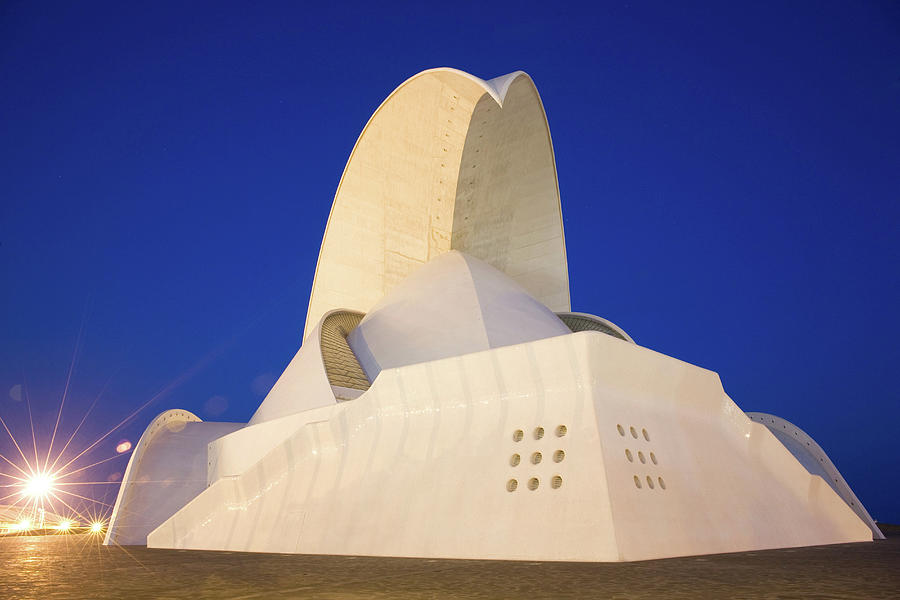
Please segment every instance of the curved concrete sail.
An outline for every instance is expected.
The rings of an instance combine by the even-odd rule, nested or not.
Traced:
[[[884,535],[826,453],[814,439],[801,429],[785,419],[766,413],[748,412],[747,415],[751,420],[764,424],[807,470],[811,474],[821,476],[872,531],[873,539],[885,539]]]
[[[455,69],[441,68],[421,72],[400,85],[379,107],[364,128],[347,163],[333,203],[322,244],[309,303],[304,337],[327,311],[340,308],[365,312],[417,267],[452,248],[481,259],[504,272],[553,311],[570,310],[566,255],[554,153],[543,105],[531,78],[521,70],[488,82]]]

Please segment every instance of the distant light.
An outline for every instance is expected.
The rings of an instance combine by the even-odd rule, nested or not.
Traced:
[[[31,528],[31,520],[26,518],[20,521],[15,527],[19,530],[27,530]]]
[[[43,473],[39,473],[31,476],[25,484],[22,493],[33,498],[45,498],[53,489],[53,478]]]
[[[126,440],[122,440],[116,447],[116,452],[120,454],[129,451],[132,447],[131,441]]]
[[[68,520],[64,520],[59,523],[56,527],[57,530],[62,531],[66,531],[70,530],[73,524],[72,522]]]
[[[98,533],[102,531],[103,525],[103,523],[99,522],[93,522],[90,527],[90,531],[93,533]]]

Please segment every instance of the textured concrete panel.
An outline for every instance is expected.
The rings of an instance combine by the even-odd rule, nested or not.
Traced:
[[[330,310],[340,308],[364,312],[420,265],[453,248],[482,259],[507,274],[553,311],[569,311],[568,275],[554,157],[546,117],[537,92],[528,75],[519,72],[487,82],[454,69],[435,69],[415,75],[395,90],[381,105],[365,127],[349,159],[336,194],[322,244],[308,309],[306,333]]]

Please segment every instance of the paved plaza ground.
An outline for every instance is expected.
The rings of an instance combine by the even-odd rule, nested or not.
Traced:
[[[325,599],[414,598],[837,598],[900,598],[900,529],[887,527],[888,540],[870,543],[776,550],[617,564],[444,560],[149,550],[141,547],[104,547],[97,535],[59,535],[0,538],[0,599],[127,598],[321,598]]]

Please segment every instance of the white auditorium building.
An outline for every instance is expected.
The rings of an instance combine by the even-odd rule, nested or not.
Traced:
[[[363,130],[344,169],[322,240],[302,345],[248,423],[204,422],[186,410],[167,410],[150,423],[132,454],[108,528],[106,543],[164,548],[376,556],[581,561],[630,561],[678,556],[865,541],[883,536],[823,450],[799,428],[775,416],[744,412],[725,392],[717,374],[643,347],[612,322],[591,314],[571,312],[566,251],[553,147],[543,106],[531,78],[521,71],[486,81],[457,70],[441,67],[419,73],[402,84],[380,105]]]

